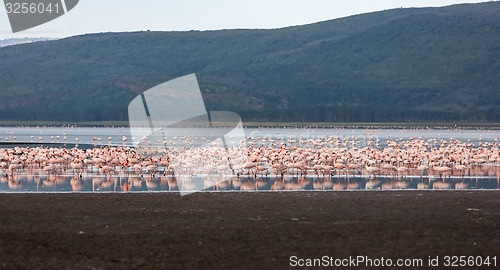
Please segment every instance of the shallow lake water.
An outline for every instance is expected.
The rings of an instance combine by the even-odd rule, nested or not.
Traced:
[[[234,174],[224,177],[223,182],[214,175],[202,175],[206,184],[206,191],[250,191],[303,190],[364,190],[439,189],[500,189],[500,163],[487,164],[471,165],[465,173],[452,172],[444,175],[428,175],[411,168],[405,175],[383,174],[373,175],[363,169],[338,171],[326,175],[310,170],[302,174],[287,173],[282,176],[268,172],[257,175]],[[118,170],[112,174],[106,175],[89,171],[80,174],[67,170],[51,175],[39,169],[24,169],[14,174],[9,174],[4,170],[0,170],[0,192],[173,192],[178,192],[177,181],[189,183],[191,175],[175,176],[170,172],[163,174],[165,168],[160,168],[155,174],[147,173],[139,173],[131,174],[130,171]],[[415,137],[424,140],[434,139],[439,140],[458,140],[476,145],[487,143],[494,144],[498,147],[499,130],[424,129],[344,129],[250,128],[245,130],[246,137],[266,137],[276,139],[286,139],[305,140],[328,136],[343,139],[355,139],[359,141],[358,148],[367,146],[374,141],[380,141],[379,148],[387,147],[387,139],[398,140],[408,140]],[[128,128],[48,127],[0,127],[0,147],[11,148],[15,146],[81,148],[85,149],[107,145],[133,147],[134,141]]]
[[[492,142],[500,137],[500,130],[472,129],[424,129],[420,128],[410,129],[383,129],[343,128],[339,129],[319,128],[245,128],[245,135],[248,137],[269,137],[275,139],[279,137],[287,138],[302,139],[318,138],[327,135],[333,137],[345,138],[349,139],[353,137],[358,138],[363,146],[367,140],[381,140],[381,146],[386,146],[384,143],[386,138],[397,139],[401,138],[406,140],[412,137],[419,137],[425,140],[430,139],[441,139],[448,140],[451,138],[463,141],[470,140],[471,143],[478,144],[480,139],[484,142]],[[0,127],[0,143],[13,143],[20,144],[24,143],[49,145],[52,144],[66,145],[66,147],[72,147],[76,144],[83,147],[97,145],[134,146],[129,127],[12,127]],[[126,140],[123,140],[125,135]]]
[[[482,176],[476,176],[458,177],[454,176],[446,177],[425,177],[413,176],[399,177],[385,176],[371,177],[367,175],[319,177],[315,176],[303,177],[290,175],[283,177],[252,177],[236,176],[212,186],[213,180],[206,179],[208,187],[203,191],[221,192],[238,191],[297,191],[306,190],[329,191],[367,190],[441,190],[445,189],[450,190],[481,189],[491,190],[500,189],[500,177]],[[95,175],[61,175],[51,176],[33,173],[34,174],[20,174],[13,177],[0,176],[0,192],[135,192],[178,192],[177,179],[171,175],[147,175],[141,176],[113,175],[109,176]],[[182,181],[187,181],[184,177]]]

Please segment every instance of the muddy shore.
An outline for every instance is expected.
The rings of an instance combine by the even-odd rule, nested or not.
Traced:
[[[375,258],[421,258],[427,263],[428,257],[462,255],[500,256],[500,191],[371,191],[367,192],[273,192],[251,193],[199,193],[182,197],[176,193],[100,194],[0,194],[0,267],[7,269],[126,269],[134,268],[155,269],[290,269],[290,257],[305,258],[364,256]]]

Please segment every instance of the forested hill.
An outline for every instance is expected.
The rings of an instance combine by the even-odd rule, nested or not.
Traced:
[[[500,122],[500,1],[435,8],[396,9],[359,15],[307,25],[268,30],[231,30],[209,31],[109,33],[83,35],[58,40],[11,46],[0,48],[0,120],[55,120],[82,121],[127,120],[127,106],[136,95],[151,87],[171,79],[196,72],[208,110],[236,110],[244,120],[285,121],[478,121]]]

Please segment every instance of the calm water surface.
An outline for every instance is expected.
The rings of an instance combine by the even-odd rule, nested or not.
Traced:
[[[382,175],[374,177],[362,172],[357,175],[339,175],[319,176],[311,173],[306,177],[291,175],[276,177],[272,175],[262,175],[257,177],[233,176],[228,180],[214,186],[207,183],[207,191],[309,190],[380,190],[415,189],[500,189],[499,164],[473,165],[465,177],[454,175],[446,177],[422,176],[414,172],[405,177],[399,177]],[[22,170],[18,175],[8,177],[5,172],[0,171],[0,192],[156,192],[177,191],[177,178],[169,174],[165,175],[160,172],[156,174],[130,175],[124,172],[108,176],[86,173],[80,176],[69,173],[62,175],[48,175],[41,171],[32,171]],[[360,142],[359,147],[364,147],[369,140],[380,140],[380,147],[386,147],[386,139],[406,139],[417,137],[425,140],[432,139],[445,140],[454,139],[475,144],[498,141],[500,130],[471,130],[449,129],[445,130],[417,129],[315,129],[271,128],[259,129],[253,128],[244,130],[247,137],[258,137],[306,139],[327,136],[351,139],[356,137]],[[52,128],[0,127],[0,147],[11,147],[29,144],[31,148],[37,145],[70,148],[75,147],[86,148],[104,145],[123,146],[133,146],[129,128],[116,128],[56,127]],[[207,181],[218,181],[207,176]]]
[[[270,137],[274,139],[279,137],[301,139],[317,138],[327,135],[333,137],[346,138],[350,139],[354,136],[361,141],[361,148],[367,140],[379,139],[383,147],[386,138],[397,139],[402,138],[406,140],[412,137],[420,137],[425,140],[430,139],[441,139],[448,140],[451,138],[463,141],[471,140],[472,143],[478,144],[480,139],[484,142],[492,142],[500,137],[500,130],[473,130],[451,129],[341,129],[325,129],[277,128],[247,128],[245,131],[246,136],[255,137]],[[72,147],[74,144],[85,145],[120,145],[132,146],[133,142],[130,133],[130,129],[125,127],[116,128],[86,127],[58,127],[48,128],[32,127],[28,128],[24,127],[0,127],[0,143],[12,142],[21,143],[36,143],[45,144],[52,143],[67,144]],[[122,140],[124,135],[127,139],[126,141]]]

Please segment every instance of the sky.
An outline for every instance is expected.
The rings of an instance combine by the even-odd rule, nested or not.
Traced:
[[[42,37],[59,38],[90,33],[136,31],[146,30],[157,31],[214,30],[223,29],[246,28],[279,28],[289,26],[306,24],[353,15],[396,8],[440,6],[444,6],[461,3],[477,3],[486,1],[426,0],[353,0],[349,1],[331,0],[223,0],[115,0],[80,0],[79,4],[66,14],[47,23],[24,31],[13,34],[10,26],[5,7],[0,5],[0,39],[32,37]]]

